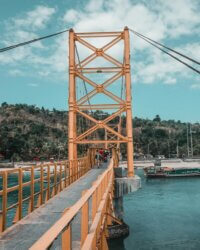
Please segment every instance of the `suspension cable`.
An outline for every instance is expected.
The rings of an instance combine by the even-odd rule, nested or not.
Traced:
[[[8,47],[2,48],[0,49],[0,53],[16,48],[22,46],[32,43],[45,39],[55,36],[56,36],[69,31],[69,29],[66,30],[52,34],[45,36],[34,39],[24,42],[13,45]]]
[[[179,52],[164,45],[152,39],[137,32],[131,29],[129,29],[130,31],[134,33],[134,34],[142,37],[147,39],[147,40],[151,41],[156,44],[175,53],[193,62],[194,63],[198,64],[199,66],[200,64],[200,62],[196,61],[198,60],[192,59],[192,58],[185,55]]]
[[[160,50],[164,53],[168,55],[178,61],[194,71],[199,74],[200,74],[200,71],[188,64],[183,61],[177,57],[171,54],[165,50],[156,45],[145,38],[141,36],[138,34],[136,34],[137,36],[144,40],[148,43]],[[131,32],[133,31],[131,30],[130,30]]]
[[[88,93],[85,80],[82,79],[83,83],[84,83],[84,87],[87,98],[88,103],[92,114],[93,114],[90,101],[88,94]],[[80,58],[79,55],[78,50],[76,44],[75,45],[75,49],[78,61],[79,67],[81,68]],[[81,71],[82,73],[82,70]]]
[[[89,103],[90,111],[91,113],[94,118],[93,112],[91,106],[90,100],[88,94],[88,92],[85,80],[82,79],[82,81],[84,85],[85,92],[87,99],[88,105]],[[75,45],[75,52],[77,56],[78,62],[79,67],[81,68],[81,64],[79,55],[78,50],[76,44]],[[91,126],[91,122],[89,119],[89,124],[88,122],[89,128]],[[82,69],[81,72],[82,74]]]
[[[122,100],[123,98],[123,96],[124,92],[123,94],[124,88],[124,75],[122,75],[121,88],[121,93],[120,96]],[[118,123],[119,127],[119,131],[117,132],[121,132],[121,125],[122,117],[122,113],[120,113],[119,120],[119,125]],[[124,64],[124,57],[123,59],[123,66]]]

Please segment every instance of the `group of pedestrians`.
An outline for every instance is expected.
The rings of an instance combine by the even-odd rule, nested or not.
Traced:
[[[109,152],[108,150],[98,149],[96,152],[96,157],[95,155],[97,167],[99,168],[101,163],[103,162],[107,162],[108,160]]]

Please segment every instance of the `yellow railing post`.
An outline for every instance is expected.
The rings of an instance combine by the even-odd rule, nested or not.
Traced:
[[[84,175],[86,171],[86,166],[85,157],[83,160],[83,174],[81,175]]]
[[[82,159],[81,162],[81,176],[85,175],[84,174],[84,170],[85,166],[84,163],[84,159]]]
[[[68,168],[67,176],[68,182],[68,186],[69,186],[71,182],[70,181],[70,177],[71,173],[70,166],[70,164],[71,166],[70,161],[68,161],[68,166],[67,164]]]
[[[69,180],[69,184],[71,184],[73,182],[72,177],[72,162],[70,159],[69,164],[69,178],[68,176]]]
[[[80,177],[80,171],[79,173],[80,165],[80,160],[77,160],[77,179],[81,178]]]
[[[92,221],[93,221],[96,214],[97,208],[97,190],[95,190],[92,196]],[[95,183],[94,181],[92,185],[93,185],[94,187]]]
[[[71,174],[70,183],[73,183],[74,181],[74,163],[72,159],[70,162],[70,172]]]
[[[30,195],[29,208],[28,213],[32,212],[34,209],[34,166],[32,166],[31,169],[30,185]]]
[[[42,165],[40,168],[40,205],[43,204],[43,196],[44,182],[44,168]]]
[[[7,173],[5,170],[3,173],[3,187],[2,202],[2,213],[0,217],[0,232],[2,232],[6,229],[7,215]]]
[[[76,181],[79,177],[78,172],[78,160],[76,160],[76,165],[75,163],[76,169]]]
[[[71,181],[69,182],[73,183],[74,181],[74,164],[73,160],[69,161],[71,162]]]
[[[22,206],[23,196],[22,198],[23,194],[23,173],[21,168],[19,168],[18,171],[18,205],[16,211],[15,217],[14,218],[13,223],[15,223],[21,219],[22,217]]]
[[[51,197],[50,188],[50,181],[51,183],[50,174],[50,165],[48,165],[47,168],[47,199],[48,201]]]
[[[67,163],[65,163],[64,166],[64,177],[65,175],[64,180],[64,186],[66,189],[67,185]]]
[[[57,194],[57,164],[54,164],[54,185],[52,197]]]
[[[71,225],[67,226],[65,230],[62,232],[62,250],[70,250],[72,249],[72,245],[71,241],[72,243],[71,230]]]
[[[90,169],[91,167],[91,160],[90,153],[90,149],[88,149],[87,151],[87,155],[88,165]]]
[[[19,207],[19,221],[22,217],[22,210],[23,194],[23,173],[21,167],[19,170],[19,189],[18,193],[19,191],[18,195],[19,199],[18,197]]]
[[[62,189],[62,163],[60,163],[60,171],[59,175],[60,175],[59,182],[60,186],[59,184],[59,191],[62,191],[63,187]]]
[[[80,178],[83,174],[84,160],[82,159],[80,159],[80,164],[79,166]]]
[[[86,203],[82,206],[81,213],[81,246],[82,246],[86,238],[88,233],[88,229],[89,211],[88,201],[86,201]],[[82,196],[88,191],[86,190],[85,189],[82,193]]]

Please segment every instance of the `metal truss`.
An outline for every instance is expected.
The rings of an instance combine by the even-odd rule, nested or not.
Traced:
[[[69,127],[68,125],[69,131],[68,135],[69,137],[69,160],[73,160],[77,159],[77,144],[100,144],[104,143],[107,147],[109,143],[113,144],[114,143],[118,145],[121,143],[127,143],[128,177],[133,176],[133,146],[132,123],[131,94],[130,56],[129,31],[126,26],[123,32],[100,32],[80,33],[76,33],[71,29],[69,32]],[[106,89],[124,75],[125,79],[125,87],[126,91],[125,100],[112,93]],[[76,97],[76,80],[78,77],[94,88],[91,91],[77,100]],[[76,120],[77,113],[95,124],[86,131],[79,135],[77,135]],[[108,54],[107,51],[122,40],[124,41],[124,48],[123,63]],[[123,135],[120,128],[114,129],[108,122],[121,115],[124,111],[126,114],[126,135]],[[76,62],[75,49],[75,43],[77,42],[91,50],[91,54],[79,62]],[[112,99],[115,103],[109,104],[93,104],[89,105],[87,104],[88,100],[94,97],[94,96],[100,93]],[[105,109],[116,110],[115,112],[105,119],[97,120],[88,112],[84,112],[87,110],[107,110]],[[100,73],[106,74],[109,73],[115,74],[114,75],[102,83],[98,84],[87,77],[88,74],[95,74]],[[106,133],[109,133],[109,139],[99,140],[88,139],[87,137],[99,129],[105,129]],[[103,37],[104,38],[109,37],[114,38],[101,48],[97,48],[90,43],[87,39],[92,38],[98,39]],[[87,67],[89,63],[90,63],[99,57],[103,58],[107,61],[112,64],[112,67]]]

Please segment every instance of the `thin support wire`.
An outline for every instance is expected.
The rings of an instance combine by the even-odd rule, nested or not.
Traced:
[[[168,55],[177,61],[183,64],[187,67],[199,74],[200,74],[200,71],[188,64],[183,61],[177,57],[171,54],[165,50],[163,49],[151,42],[147,39],[138,34],[135,33],[130,29],[131,32],[137,36],[144,40],[148,43],[155,47],[164,53]]]

